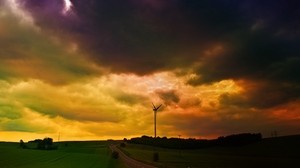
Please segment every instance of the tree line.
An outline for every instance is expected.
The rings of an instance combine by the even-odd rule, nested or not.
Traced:
[[[187,139],[179,138],[170,138],[164,137],[160,138],[160,137],[155,138],[147,136],[138,137],[127,140],[128,143],[139,144],[154,146],[173,149],[197,149],[210,147],[221,146],[240,146],[249,144],[261,141],[262,137],[261,133],[242,133],[240,134],[233,134],[231,135],[218,137],[217,139],[208,140],[206,139],[197,139],[191,138]]]

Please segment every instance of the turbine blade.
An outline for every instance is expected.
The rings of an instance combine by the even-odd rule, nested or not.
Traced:
[[[154,109],[156,109],[155,105],[152,103]]]
[[[162,105],[162,104],[158,106],[157,109],[158,110]]]

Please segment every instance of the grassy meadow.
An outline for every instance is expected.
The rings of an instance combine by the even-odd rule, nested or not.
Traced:
[[[59,146],[57,150],[51,150],[23,149],[19,147],[19,143],[0,142],[0,167],[3,168],[68,168],[119,168],[124,167],[120,161],[115,159],[111,158],[109,149],[106,141],[84,141],[80,142],[68,142],[54,143]],[[37,144],[27,144],[28,147],[33,147]]]
[[[160,148],[143,145],[131,144],[127,144],[125,148],[122,148],[123,151],[132,157],[145,162],[149,162],[160,167],[183,168],[237,168],[270,167],[275,168],[296,167],[300,167],[300,134],[295,136],[291,136],[271,138],[264,139],[260,142],[240,147],[216,147],[193,150],[179,150]],[[159,160],[156,164],[152,162],[153,154],[154,150],[159,153]]]

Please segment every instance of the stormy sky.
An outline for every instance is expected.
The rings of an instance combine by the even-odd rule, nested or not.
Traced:
[[[246,132],[261,132],[266,138],[275,130],[279,135],[300,134],[300,20],[300,2],[288,0],[261,1],[257,0],[81,0],[0,0],[0,140],[18,141],[20,139],[28,140],[49,136],[55,138],[61,133],[61,140],[79,140],[90,139],[127,138],[144,135],[153,136],[153,113],[151,103],[164,104],[158,113],[157,132],[159,136],[194,138],[215,138],[222,135]]]

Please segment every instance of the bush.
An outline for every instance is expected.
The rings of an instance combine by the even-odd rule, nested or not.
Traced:
[[[158,162],[159,160],[159,153],[158,152],[154,152],[153,155],[153,160],[154,162]]]
[[[119,157],[119,153],[117,151],[113,151],[112,153],[112,157],[115,159],[118,159]]]
[[[20,147],[24,149],[28,148],[27,147],[22,139],[20,141]]]

